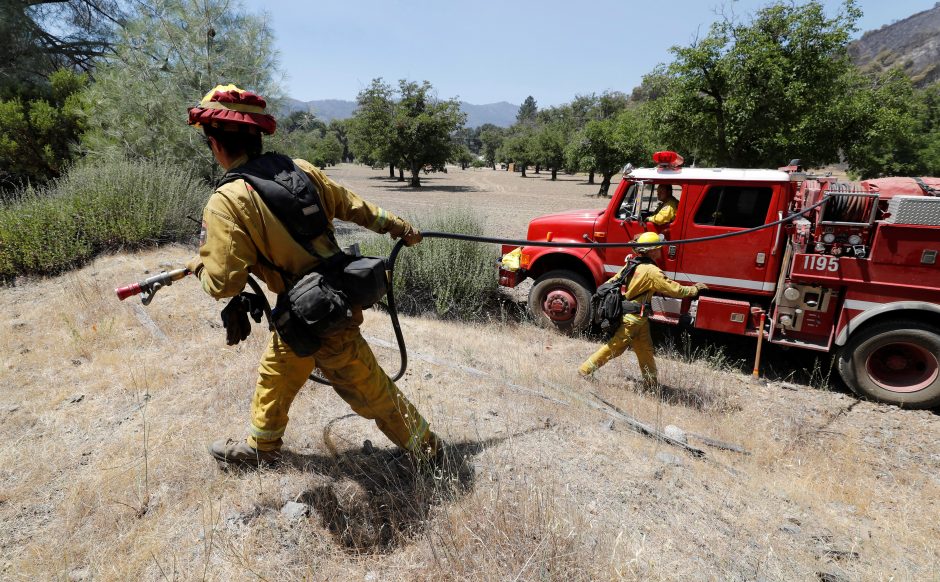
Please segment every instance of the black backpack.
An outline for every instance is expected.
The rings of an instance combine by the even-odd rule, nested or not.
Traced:
[[[635,257],[630,259],[626,267],[616,279],[605,283],[598,287],[591,300],[591,312],[592,324],[599,326],[602,332],[611,333],[617,329],[625,312],[624,303],[633,303],[624,300],[621,290],[622,285],[628,285],[636,268],[641,264],[649,264],[653,261],[645,257]]]
[[[263,201],[296,241],[314,256],[318,256],[312,245],[312,239],[326,233],[335,242],[332,232],[328,226],[328,222],[317,187],[307,175],[288,156],[269,152],[227,172],[219,181],[218,186],[243,178],[255,190]]]

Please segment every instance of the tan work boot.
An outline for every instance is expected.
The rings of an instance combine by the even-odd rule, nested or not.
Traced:
[[[578,373],[580,377],[584,379],[593,382],[597,381],[594,375],[598,368],[587,362],[578,367]]]
[[[469,460],[462,456],[455,450],[447,446],[445,442],[435,435],[431,438],[419,452],[410,455],[412,463],[418,471],[433,480],[443,483],[451,483],[467,487],[474,478],[474,469]]]
[[[210,453],[217,461],[231,465],[257,467],[262,464],[273,465],[280,461],[281,457],[280,449],[268,451],[263,451],[253,448],[243,440],[237,440],[229,438],[215,441],[209,447]]]

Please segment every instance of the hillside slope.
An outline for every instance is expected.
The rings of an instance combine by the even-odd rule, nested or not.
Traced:
[[[940,453],[938,416],[857,401],[847,394],[802,386],[758,383],[730,370],[716,352],[695,366],[673,353],[661,355],[662,394],[639,394],[633,388],[637,370],[631,353],[603,368],[596,383],[580,381],[574,367],[597,346],[593,341],[567,338],[521,323],[464,324],[409,318],[402,321],[412,363],[400,385],[452,445],[476,467],[475,478],[456,488],[421,479],[395,463],[392,447],[371,423],[349,414],[348,407],[326,387],[309,384],[295,401],[285,441],[292,454],[285,466],[260,472],[223,472],[204,449],[213,438],[244,435],[258,356],[267,340],[259,328],[240,346],[226,347],[216,304],[191,280],[179,281],[144,308],[135,299],[117,303],[112,288],[144,276],[147,269],[184,262],[191,249],[168,247],[137,254],[103,257],[75,273],[0,290],[0,522],[0,579],[89,579],[534,580],[813,580],[930,579],[940,561]],[[634,432],[591,393],[657,428],[676,424],[705,455],[702,459]],[[386,315],[370,310],[363,331],[389,371],[398,366]],[[741,446],[748,454],[706,446],[698,434]]]
[[[854,63],[864,70],[881,71],[899,66],[919,86],[924,86],[940,79],[940,2],[931,8],[876,30],[866,32],[860,39],[850,44],[849,51]]]

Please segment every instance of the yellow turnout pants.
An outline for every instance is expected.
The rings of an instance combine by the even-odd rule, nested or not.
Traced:
[[[609,341],[601,347],[580,366],[579,371],[583,374],[591,374],[612,359],[622,354],[630,346],[636,355],[645,387],[649,388],[655,385],[657,381],[657,372],[648,318],[630,314],[623,317],[623,322]]]
[[[251,425],[247,443],[261,451],[279,448],[289,419],[288,412],[292,402],[314,368],[318,367],[332,384],[334,389],[360,416],[374,420],[378,428],[395,444],[413,453],[422,452],[425,446],[434,449],[438,443],[427,422],[380,367],[373,353],[355,325],[337,335],[323,339],[323,345],[313,356],[300,357],[274,332],[259,365],[259,376],[251,407]]]

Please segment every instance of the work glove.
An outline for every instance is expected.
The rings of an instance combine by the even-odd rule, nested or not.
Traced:
[[[421,242],[423,240],[423,236],[418,230],[413,227],[409,226],[407,230],[403,233],[402,238],[406,246],[410,247]]]
[[[707,290],[708,288],[706,284],[699,282],[701,283],[695,283],[694,287],[695,287],[698,293],[699,293],[704,290]]]
[[[262,299],[255,293],[243,292],[231,299],[221,312],[221,320],[226,332],[226,345],[233,346],[246,339],[250,333],[251,327],[248,317],[249,315],[259,324],[264,313]]]
[[[198,278],[203,267],[202,257],[198,255],[186,263],[186,268],[193,274]]]
[[[396,229],[388,231],[393,239],[401,238],[404,242],[406,246],[412,246],[419,243],[423,238],[420,232],[409,223],[403,220],[401,220],[399,225],[395,225],[400,228],[400,230]]]

